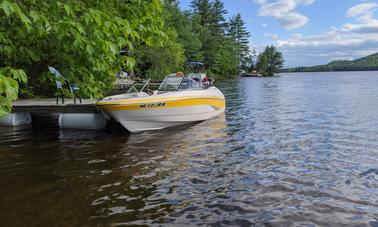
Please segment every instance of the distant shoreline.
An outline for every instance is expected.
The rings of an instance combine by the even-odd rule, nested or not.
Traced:
[[[377,69],[369,70],[347,70],[331,71],[280,71],[280,73],[319,73],[336,72],[376,72],[378,71],[378,67]]]
[[[294,72],[338,72],[361,71],[378,71],[378,53],[371,55],[354,60],[351,61],[347,60],[336,60],[324,65],[319,65],[304,67],[306,66],[301,66],[289,68],[285,68],[280,71],[283,72],[287,72],[285,73]]]

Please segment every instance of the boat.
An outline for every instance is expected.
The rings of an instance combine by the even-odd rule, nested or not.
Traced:
[[[240,74],[241,77],[262,77],[261,73],[260,75],[256,70],[253,70],[253,71]]]
[[[209,80],[205,74],[201,73],[192,73],[185,77],[181,72],[167,75],[157,90],[149,90],[149,81],[148,79],[139,91],[134,86],[130,88],[128,92],[124,94],[107,97],[95,103],[96,105],[107,118],[112,118],[116,120],[130,132],[137,132],[153,130],[158,130],[169,127],[186,124],[186,123],[203,121],[216,116],[224,112],[225,108],[225,98],[221,91],[213,85],[213,81]]]

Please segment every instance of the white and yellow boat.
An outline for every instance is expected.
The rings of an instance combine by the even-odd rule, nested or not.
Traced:
[[[175,74],[171,74],[165,78],[157,91],[143,92],[147,85],[148,81],[139,92],[129,93],[107,97],[97,102],[96,106],[107,115],[113,118],[131,132],[137,132],[151,130],[157,130],[169,127],[185,124],[191,122],[203,121],[218,115],[225,111],[225,98],[221,91],[215,87],[209,82],[202,82],[201,78],[204,74],[191,74],[187,77]]]

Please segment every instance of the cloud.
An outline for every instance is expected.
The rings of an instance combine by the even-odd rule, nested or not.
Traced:
[[[296,8],[300,6],[307,6],[313,4],[315,0],[276,0],[272,2],[267,0],[255,0],[255,2],[261,6],[259,10],[259,16],[263,16],[272,17],[278,20],[280,24],[284,29],[291,30],[295,29],[300,28],[307,24],[309,20],[307,17],[295,11]]]
[[[297,39],[303,38],[303,34],[299,33],[296,33],[292,35],[292,38]]]
[[[364,22],[368,22],[373,19],[374,12],[377,8],[378,10],[378,3],[363,3],[349,8],[346,15],[350,18],[357,18],[359,21]]]
[[[285,57],[287,66],[305,66],[317,64],[323,64],[333,60],[338,60],[342,59],[351,60],[378,52],[378,20],[374,17],[374,13],[378,8],[378,3],[363,3],[349,8],[346,14],[346,18],[350,18],[355,22],[345,24],[337,28],[333,27],[328,31],[315,35],[306,36],[295,34],[290,38],[285,40],[277,40],[275,44],[277,45],[278,49],[282,51]]]
[[[358,23],[359,24],[352,24],[348,23],[343,26],[342,30],[346,32],[368,33],[377,33],[378,31],[378,20],[374,18],[374,12],[378,10],[378,3],[363,3],[352,7],[348,9],[346,16],[346,17],[355,19]]]
[[[287,40],[279,40],[275,43],[280,51],[282,51],[286,61],[286,65],[291,66],[305,66],[328,63],[330,61],[335,60],[354,59],[378,52],[378,33],[368,33],[346,32],[340,30],[325,32],[321,34],[310,36],[305,36],[301,37],[297,36]]]
[[[267,0],[255,0],[256,3],[260,5],[263,5],[267,3]]]
[[[342,29],[342,31],[347,32],[364,33],[378,33],[378,22],[371,21],[370,23],[366,24],[345,24]]]
[[[277,40],[278,38],[278,34],[274,33],[264,33],[264,36],[273,40]]]

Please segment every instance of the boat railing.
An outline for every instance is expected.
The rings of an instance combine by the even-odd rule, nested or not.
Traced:
[[[142,82],[142,83],[139,81],[135,81],[130,87],[127,91],[127,93],[138,92],[146,92],[149,94],[154,92],[151,90],[158,90],[162,92],[164,92],[164,90],[160,90],[162,84],[166,81],[166,77],[162,82],[158,82],[151,80],[153,79],[148,79]],[[182,86],[183,81],[187,80],[191,80],[196,84],[198,84],[198,86],[194,86],[192,85],[188,86],[188,88],[193,89],[206,89],[212,86],[213,86],[213,84],[214,80],[212,79],[208,81],[203,81],[198,78],[198,80],[188,77],[184,78],[186,79],[182,78],[183,80],[178,84],[177,89],[172,89],[175,90],[179,90]]]
[[[128,89],[127,93],[136,92],[142,92],[146,90],[147,90],[147,94],[150,90],[151,91],[150,87],[156,88],[160,86],[161,83],[154,82],[153,83],[151,79],[148,79],[142,83],[137,82],[133,83],[131,87]],[[140,88],[140,89],[137,88],[141,87]]]

